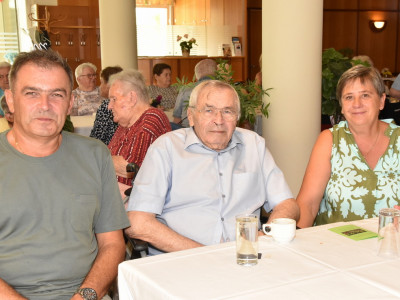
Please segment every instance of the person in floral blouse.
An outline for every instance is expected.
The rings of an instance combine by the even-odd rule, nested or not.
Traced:
[[[109,101],[108,96],[109,90],[109,86],[108,82],[111,75],[121,72],[122,68],[118,66],[112,66],[104,68],[101,72],[100,77],[101,84],[100,85],[101,96],[105,98],[99,107],[96,113],[95,123],[89,136],[100,140],[107,145],[108,145],[111,140],[118,125],[118,124],[113,121],[113,117],[112,113],[108,108]]]
[[[378,71],[374,68],[356,65],[344,73],[339,80],[336,93],[346,120],[322,132],[318,138],[311,155],[310,159],[297,200],[300,207],[299,227],[305,227],[341,221],[349,221],[377,217],[381,208],[393,207],[400,204],[400,126],[378,119],[379,112],[384,108],[385,98],[385,86]]]

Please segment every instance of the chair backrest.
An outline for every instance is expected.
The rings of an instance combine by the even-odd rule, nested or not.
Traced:
[[[148,252],[148,243],[144,241],[137,239],[132,238],[128,236],[124,233],[124,237],[127,244],[127,255],[130,259],[134,259],[143,257],[147,256]],[[140,168],[137,164],[133,163],[129,163],[126,167],[126,170],[129,174],[132,179],[132,186],[134,185],[134,181],[138,172]],[[124,204],[127,204],[132,188],[129,188],[124,192],[127,197],[125,201],[124,200]]]

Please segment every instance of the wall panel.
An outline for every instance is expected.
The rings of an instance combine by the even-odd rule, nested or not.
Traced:
[[[395,61],[396,63],[397,20],[397,13],[393,12],[373,11],[367,11],[365,12],[360,12],[359,17],[358,53],[360,55],[368,55],[373,61],[375,66],[380,70],[384,67],[388,67],[391,71],[396,69]],[[369,26],[369,21],[376,18],[379,19],[387,20],[387,25],[383,31],[377,33],[372,31]]]
[[[374,0],[361,0],[359,3],[359,9],[362,10],[397,10],[399,5],[398,0],[378,0],[380,1]]]
[[[324,9],[355,9],[355,11],[358,7],[358,0],[324,0]],[[365,0],[361,0],[363,1]],[[375,1],[377,0],[373,0]]]
[[[355,53],[357,49],[357,12],[353,11],[324,11],[323,18],[324,16],[323,27],[323,49],[332,48],[338,49],[348,48],[352,49]]]
[[[373,61],[375,66],[380,70],[387,66],[392,72],[396,74],[400,72],[400,0],[324,0],[323,46],[323,49],[332,47],[336,49],[351,48],[354,55],[369,55]],[[373,32],[368,25],[370,20],[387,20],[386,28],[381,32]]]

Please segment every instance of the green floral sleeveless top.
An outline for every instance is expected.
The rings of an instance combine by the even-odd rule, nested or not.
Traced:
[[[318,225],[342,221],[350,221],[379,216],[379,210],[382,208],[392,207],[400,204],[400,127],[394,124],[390,123],[384,134],[390,138],[389,144],[384,154],[380,157],[374,170],[371,170],[362,155],[349,129],[346,121],[342,121],[331,129],[333,137],[333,143],[331,157],[331,176],[325,190],[314,225]]]

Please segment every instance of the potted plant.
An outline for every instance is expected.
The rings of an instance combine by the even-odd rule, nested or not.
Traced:
[[[194,38],[189,39],[189,35],[188,34],[184,34],[183,37],[179,35],[178,34],[177,39],[178,43],[181,40],[180,45],[182,52],[182,56],[187,57],[190,55],[190,51],[193,47],[193,45],[197,45],[196,43],[196,39]],[[187,40],[183,40],[183,38],[185,39]]]
[[[245,82],[234,82],[232,78],[233,78],[233,71],[231,65],[227,64],[227,61],[223,60],[217,60],[218,65],[216,74],[215,79],[221,80],[227,82],[235,89],[238,94],[240,100],[241,110],[241,115],[238,124],[240,126],[252,129],[256,120],[257,115],[261,114],[267,118],[269,114],[269,107],[270,103],[263,103],[263,96],[265,95],[269,97],[268,91],[273,88],[263,89],[253,81],[250,80]]]
[[[331,116],[331,122],[333,125],[338,123],[342,119],[341,108],[339,103],[339,99],[336,98],[336,90],[337,84],[340,78],[343,73],[354,65],[361,64],[368,66],[371,66],[367,62],[359,60],[353,60],[345,56],[340,52],[332,48],[330,48],[323,51],[322,58],[322,103],[321,110],[323,115]]]
[[[241,82],[233,82],[233,71],[231,66],[224,60],[217,60],[217,70],[213,79],[220,80],[229,83],[237,92],[240,100],[241,114],[238,122],[238,126],[253,130],[254,124],[256,121],[257,115],[261,114],[268,118],[269,112],[269,107],[270,103],[263,103],[263,95],[269,96],[268,91],[273,88],[263,89],[253,81]],[[194,76],[191,82],[185,77],[181,79],[177,78],[177,83],[174,84],[178,91],[184,88],[193,87],[195,84],[195,78]],[[186,109],[188,105],[188,101],[186,101]]]

